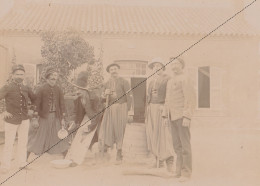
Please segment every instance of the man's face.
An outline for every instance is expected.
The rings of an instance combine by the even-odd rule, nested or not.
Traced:
[[[153,72],[158,74],[158,75],[162,74],[163,70],[163,65],[160,63],[157,62],[153,64]]]
[[[22,83],[24,79],[25,73],[23,70],[16,70],[12,75],[13,80],[18,83]]]
[[[56,83],[58,79],[59,75],[57,72],[53,72],[55,73],[50,74],[47,80],[48,84],[51,84],[49,85],[54,86]]]
[[[183,69],[182,64],[178,61],[174,61],[173,63],[172,61],[171,67],[172,71],[176,74],[178,74],[183,71],[181,70]]]
[[[117,66],[113,66],[109,68],[109,73],[110,73],[112,77],[117,77],[118,76],[118,72],[119,68]]]

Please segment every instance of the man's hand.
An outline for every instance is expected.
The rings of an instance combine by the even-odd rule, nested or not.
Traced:
[[[34,111],[30,109],[29,111],[28,109],[28,115],[29,117],[33,117],[34,113]]]
[[[162,115],[163,118],[168,118],[168,113],[167,108],[164,104],[164,106],[161,106],[160,108]]]
[[[106,89],[105,91],[105,95],[110,95],[111,94],[111,90],[110,89]]]
[[[12,114],[6,111],[5,110],[2,114],[2,115],[5,119],[8,118],[12,118],[14,116]]]
[[[191,120],[185,117],[183,117],[183,119],[182,126],[185,127],[190,127],[190,124]]]

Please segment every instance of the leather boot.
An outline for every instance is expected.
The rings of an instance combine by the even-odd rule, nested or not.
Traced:
[[[166,159],[167,170],[169,170],[167,171],[173,173],[175,171],[173,169],[174,157],[172,156]]]
[[[116,165],[117,164],[121,163],[123,158],[122,153],[122,149],[121,149],[117,150],[117,152],[116,163],[117,161]]]

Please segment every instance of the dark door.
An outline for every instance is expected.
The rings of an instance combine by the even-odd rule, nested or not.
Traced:
[[[144,123],[145,121],[145,115],[144,117],[145,112],[146,94],[146,78],[131,78],[131,88],[133,89],[134,107],[134,113],[133,122],[140,123]]]

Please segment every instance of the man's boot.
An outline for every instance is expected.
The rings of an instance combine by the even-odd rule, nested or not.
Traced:
[[[123,157],[122,154],[122,149],[118,149],[117,151],[116,164],[121,164],[122,162]]]
[[[159,163],[158,168],[163,168],[164,166],[164,161],[163,160],[159,160]]]
[[[168,158],[167,157],[166,162],[168,172],[172,173],[175,171],[173,169],[174,157],[172,156]]]

